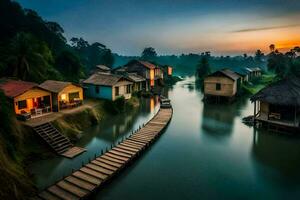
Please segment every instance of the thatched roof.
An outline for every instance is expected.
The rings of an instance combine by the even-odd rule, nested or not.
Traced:
[[[74,85],[79,86],[70,82],[65,82],[52,80],[48,80],[39,85],[40,87],[44,89],[52,92],[57,93],[61,92],[64,88],[70,85]]]
[[[251,97],[251,101],[257,101],[257,100],[273,104],[279,105],[300,106],[300,78],[292,77],[290,77],[276,82],[268,86],[261,90],[253,96]]]
[[[126,78],[120,75],[107,73],[96,73],[92,75],[87,79],[82,82],[86,84],[100,85],[107,86],[112,86],[118,83],[120,80],[125,79],[128,81],[131,81]]]

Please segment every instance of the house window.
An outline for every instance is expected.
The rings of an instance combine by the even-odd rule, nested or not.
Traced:
[[[98,94],[100,93],[100,90],[99,86],[95,86],[95,93]]]
[[[80,92],[75,92],[73,93],[69,93],[69,101],[71,101],[71,102],[75,100],[73,99],[79,99],[80,98],[79,93]]]
[[[18,107],[19,111],[20,109],[24,109],[27,108],[27,101],[25,100],[21,100],[23,101],[18,101]]]
[[[115,87],[115,96],[119,96],[119,87]]]
[[[66,94],[62,94],[61,96],[61,100],[64,101],[66,100]]]
[[[126,88],[126,92],[127,94],[131,93],[131,85],[127,85]]]
[[[221,84],[219,83],[216,84],[216,89],[217,91],[221,90]]]

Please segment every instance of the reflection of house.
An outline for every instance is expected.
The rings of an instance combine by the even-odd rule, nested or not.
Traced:
[[[127,78],[123,76],[114,74],[102,73],[96,73],[92,75],[87,79],[83,81],[84,87],[86,88],[85,92],[86,96],[94,98],[100,98],[105,99],[114,100],[119,97],[123,96],[126,100],[127,99],[131,98],[132,88],[133,83]]]
[[[83,89],[79,85],[69,82],[56,81],[52,80],[48,80],[39,85],[41,86],[40,87],[51,92],[52,96],[53,105],[53,109],[54,111],[58,111],[61,109],[72,107],[82,104],[83,98]]]
[[[116,72],[121,72],[121,71],[129,73],[136,73],[141,76],[145,78],[147,83],[146,88],[148,88],[156,86],[163,78],[163,72],[160,67],[157,66],[149,62],[145,61],[131,60],[129,63],[122,67],[116,70]]]
[[[289,78],[276,82],[268,86],[260,91],[251,98],[251,101],[254,102],[254,112],[255,120],[274,125],[299,128],[300,110],[300,78],[290,77]]]
[[[223,97],[233,97],[237,94],[240,82],[240,76],[232,71],[227,69],[223,69],[225,70],[220,70],[213,73],[204,78],[204,93],[206,97],[210,96]]]
[[[137,92],[139,91],[146,90],[146,79],[141,76],[136,74],[137,73],[127,73],[126,76],[129,80],[133,82],[132,89],[133,92]]]
[[[14,109],[16,114],[22,115],[33,116],[39,116],[46,112],[50,112],[52,109],[52,104],[51,93],[39,87],[38,84],[34,83],[16,80],[4,79],[0,79],[0,89],[4,91],[4,93],[9,99],[13,100]]]

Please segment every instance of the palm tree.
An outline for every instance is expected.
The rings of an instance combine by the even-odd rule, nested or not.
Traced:
[[[8,62],[12,68],[12,75],[23,80],[27,80],[29,79],[37,81],[43,80],[47,75],[47,70],[51,67],[50,65],[53,61],[52,53],[51,52],[45,43],[39,41],[30,34],[21,32],[16,35],[11,42],[9,47],[10,55]]]

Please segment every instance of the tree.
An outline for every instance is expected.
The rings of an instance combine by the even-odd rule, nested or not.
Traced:
[[[141,55],[141,58],[144,60],[150,61],[154,61],[156,59],[157,55],[156,50],[152,47],[148,47],[144,49]]]
[[[9,46],[9,54],[7,62],[10,67],[8,70],[10,71],[12,76],[25,80],[35,81],[39,82],[47,78],[49,74],[48,73],[49,71],[53,72],[54,71],[52,67],[53,61],[52,53],[51,52],[46,44],[46,43],[40,41],[30,34],[22,32],[16,35],[12,40]]]
[[[206,57],[208,56],[202,56],[202,57],[199,62],[197,66],[197,69],[196,74],[198,78],[203,79],[203,78],[211,73],[209,62],[208,58]]]
[[[270,51],[273,52],[275,51],[275,46],[276,45],[272,44],[269,46]]]
[[[262,53],[262,51],[258,49],[255,53],[255,58],[254,56],[255,61],[260,62],[262,62],[262,58],[264,57],[264,53]]]
[[[69,51],[64,51],[56,58],[55,63],[56,68],[65,76],[67,80],[72,81],[77,81],[84,76],[83,71],[83,66],[81,63],[79,58],[73,53]]]

